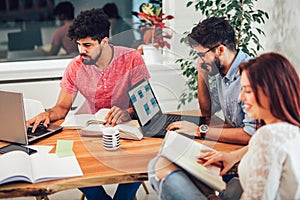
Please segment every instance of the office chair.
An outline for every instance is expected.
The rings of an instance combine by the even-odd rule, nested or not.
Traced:
[[[33,29],[33,30],[28,31],[16,32],[12,32],[8,33],[8,47],[7,58],[10,59],[17,59],[21,58],[36,57],[41,56],[43,55],[39,52],[34,50],[35,46],[41,46],[42,44],[42,40],[40,30]]]

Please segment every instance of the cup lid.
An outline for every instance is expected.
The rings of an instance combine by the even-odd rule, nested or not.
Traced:
[[[103,135],[114,135],[119,134],[119,130],[117,128],[113,127],[106,127],[102,129]]]

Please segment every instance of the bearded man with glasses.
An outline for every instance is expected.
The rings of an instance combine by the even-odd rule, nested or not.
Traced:
[[[239,64],[249,60],[250,56],[236,48],[234,30],[225,18],[211,17],[197,24],[192,30],[187,39],[187,43],[196,51],[199,57],[198,64],[198,99],[201,115],[207,117],[207,124],[209,123],[211,116],[222,109],[225,121],[230,127],[226,128],[213,128],[206,125],[199,126],[190,122],[182,121],[175,122],[169,125],[168,130],[173,130],[194,136],[199,136],[203,139],[206,138],[232,143],[243,144],[247,144],[250,138],[255,131],[255,126],[254,119],[249,118],[246,114],[244,104],[238,100],[238,95],[241,90],[240,81],[240,76],[238,68]],[[209,87],[208,80],[208,76],[215,76],[216,79],[214,87]]]

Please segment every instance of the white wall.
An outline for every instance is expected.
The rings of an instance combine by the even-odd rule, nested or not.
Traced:
[[[0,62],[0,90],[7,90],[11,91],[22,92],[24,98],[37,100],[41,102],[45,110],[54,106],[58,97],[60,89],[59,83],[62,76],[67,66],[71,59],[53,59],[51,60],[30,61],[16,62]],[[77,107],[81,105],[83,101],[83,97],[79,94],[76,98],[75,102],[73,103],[73,107]]]
[[[298,75],[300,72],[300,57],[298,51],[300,44],[299,34],[300,30],[300,22],[299,24],[300,16],[300,0],[274,0],[262,1],[262,0],[258,2],[258,8],[263,9],[269,13],[270,20],[268,20],[263,28],[264,28],[266,35],[266,39],[262,40],[265,51],[274,51],[279,52],[285,55],[294,64],[297,69]]]
[[[57,60],[52,59],[52,60],[31,61],[17,62],[4,62],[0,63],[0,90],[5,90],[22,92],[24,97],[30,99],[34,99],[42,102],[44,108],[50,108],[55,105],[57,99],[59,94],[60,88],[59,86],[60,80],[70,60],[71,59],[61,59]],[[146,63],[148,69],[151,77],[150,81],[154,91],[162,109],[164,112],[177,111],[177,108],[179,97],[183,90],[186,89],[185,83],[185,79],[181,74],[180,68],[172,62],[171,62],[164,57],[164,59],[154,63]],[[180,110],[189,110],[198,109],[198,105],[196,101],[194,101],[180,108]],[[79,107],[83,101],[83,97],[79,94],[72,107]]]
[[[261,37],[260,41],[264,48],[264,50],[259,52],[260,53],[272,51],[278,52],[284,54],[295,66],[299,75],[300,71],[300,56],[298,56],[298,49],[300,45],[300,40],[298,36],[300,29],[300,0],[270,0],[266,1],[262,0],[258,0],[255,7],[268,12],[270,19],[261,27],[265,31],[266,37]],[[172,50],[178,54],[183,54],[187,52],[186,47],[182,47],[182,45],[177,46],[178,41],[177,37],[185,31],[190,31],[194,25],[205,18],[199,12],[197,13],[193,7],[186,8],[187,0],[172,1],[170,0],[163,0],[164,13],[174,15],[175,19],[167,23],[173,28],[176,33],[172,45]]]

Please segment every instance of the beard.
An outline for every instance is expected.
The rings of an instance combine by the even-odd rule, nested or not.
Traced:
[[[217,57],[215,57],[215,60],[213,62],[209,63],[203,63],[201,64],[201,68],[207,71],[210,76],[214,76],[219,73],[222,76],[220,77],[224,77],[226,74],[224,73],[225,69],[226,68],[222,65],[221,64],[220,59]]]
[[[86,58],[82,59],[82,63],[86,65],[96,65],[96,63],[102,54],[102,47],[99,52],[94,59],[90,56],[84,53],[80,54],[80,55],[85,57]]]

